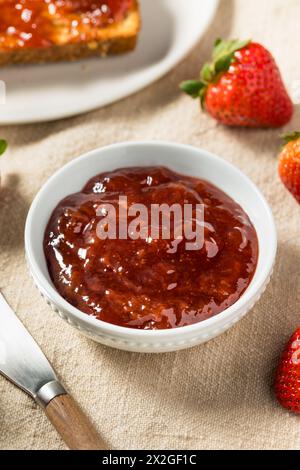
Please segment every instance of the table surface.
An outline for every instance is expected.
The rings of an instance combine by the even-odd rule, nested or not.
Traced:
[[[219,125],[207,115],[200,113],[198,105],[177,91],[180,80],[195,76],[200,66],[209,55],[215,36],[253,38],[268,47],[276,58],[289,88],[300,78],[300,51],[299,30],[300,0],[221,0],[220,7],[205,37],[188,58],[162,80],[137,94],[109,107],[75,118],[49,123],[1,128],[0,134],[9,141],[10,149],[3,161],[3,172],[0,205],[0,287],[13,308],[38,342],[74,396],[90,416],[112,448],[131,449],[300,449],[300,418],[283,411],[277,404],[272,393],[273,373],[282,347],[300,321],[299,261],[300,257],[300,208],[279,182],[276,171],[277,154],[280,143],[278,130],[250,130],[228,129]],[[274,212],[279,234],[279,251],[273,279],[262,299],[242,321],[222,336],[204,345],[182,352],[154,355],[127,353],[105,347],[86,339],[56,316],[40,297],[27,272],[24,257],[23,234],[25,218],[34,195],[51,174],[76,156],[91,149],[118,141],[139,139],[162,139],[191,144],[214,152],[241,168],[262,189]],[[41,411],[33,401],[0,376],[0,449],[65,449],[64,445]],[[292,122],[286,129],[300,129],[300,110],[298,105]]]

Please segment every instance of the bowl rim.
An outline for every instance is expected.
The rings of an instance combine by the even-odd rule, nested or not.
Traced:
[[[220,157],[201,148],[190,145],[170,141],[156,140],[142,140],[120,142],[100,147],[80,155],[58,169],[42,186],[34,198],[29,210],[26,220],[24,238],[25,236],[25,251],[28,264],[33,278],[46,297],[62,310],[67,312],[78,321],[86,324],[96,330],[100,330],[104,333],[131,338],[149,339],[172,338],[178,335],[195,333],[208,328],[213,328],[227,321],[242,309],[247,307],[256,296],[258,292],[262,291],[266,285],[273,269],[277,251],[277,232],[273,214],[270,207],[262,193],[249,177],[236,166]],[[138,146],[164,147],[180,149],[184,152],[193,151],[212,159],[217,163],[238,174],[248,185],[261,203],[262,210],[268,219],[270,230],[272,237],[269,241],[271,249],[266,262],[259,272],[256,271],[255,276],[242,296],[232,305],[219,314],[199,322],[189,325],[175,328],[159,330],[152,330],[136,329],[112,324],[88,315],[75,307],[62,297],[41,271],[35,255],[35,249],[30,236],[32,226],[40,198],[47,193],[49,185],[54,181],[61,172],[69,172],[78,162],[96,155],[102,155],[111,150]]]

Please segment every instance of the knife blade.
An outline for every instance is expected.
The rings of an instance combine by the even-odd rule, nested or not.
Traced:
[[[52,367],[39,347],[9,306],[0,292],[0,372],[6,377],[34,398],[38,400],[39,392],[43,386],[51,382],[57,382],[57,377]],[[67,393],[63,388],[62,393]]]
[[[32,397],[44,410],[47,416],[70,449],[79,450],[105,450],[106,446],[94,427],[59,381],[52,367],[40,348],[10,307],[0,292],[0,373]]]

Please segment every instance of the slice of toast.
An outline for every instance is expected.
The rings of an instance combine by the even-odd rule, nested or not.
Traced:
[[[0,0],[0,65],[5,65],[21,63],[36,63],[77,60],[93,56],[106,56],[110,54],[120,54],[131,51],[135,48],[140,28],[140,14],[137,0],[109,0],[105,1],[88,0],[51,0],[55,10],[49,10],[49,2],[45,0]],[[116,13],[115,18],[105,17],[106,21],[103,25],[94,20],[95,10],[95,4],[101,7],[109,5],[123,6],[122,10]],[[33,19],[36,25],[36,30],[32,29],[33,20],[21,25],[15,9],[18,4],[22,6],[21,16],[26,19],[26,14],[30,16],[30,10],[35,8]],[[54,4],[61,5],[64,1],[73,10],[65,13],[61,9],[57,15]],[[84,14],[80,8],[81,2],[85,7]],[[91,5],[89,12],[87,5],[89,1]]]

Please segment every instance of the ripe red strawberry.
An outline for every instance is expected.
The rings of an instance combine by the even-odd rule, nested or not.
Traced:
[[[200,97],[202,105],[216,119],[222,123],[229,126],[262,127],[281,127],[290,121],[293,113],[293,105],[284,85],[278,68],[270,52],[259,44],[249,41],[226,41],[218,39],[215,44],[211,63],[206,63],[201,71],[200,80],[194,80],[186,81],[181,84],[181,89],[194,98]]]
[[[276,375],[274,387],[276,396],[280,404],[285,408],[296,413],[300,413],[300,328],[298,328],[287,345],[282,355]]]
[[[285,135],[284,138],[286,143],[279,157],[279,175],[282,181],[287,188],[292,194],[300,204],[300,132],[295,132],[290,134]]]

